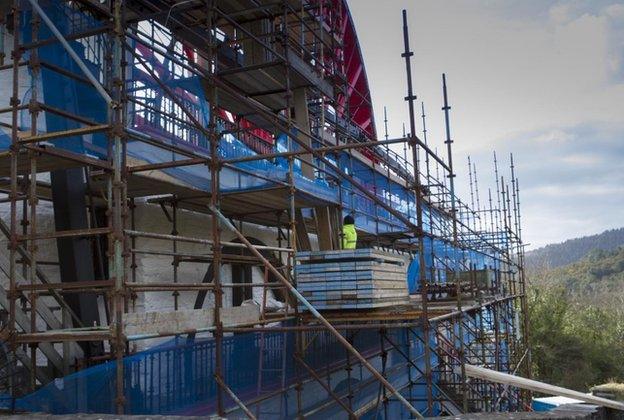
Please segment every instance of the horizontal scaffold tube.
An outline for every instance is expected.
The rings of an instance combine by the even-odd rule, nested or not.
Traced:
[[[408,137],[402,138],[379,141],[359,142],[353,142],[332,146],[322,147],[314,149],[319,153],[329,153],[337,151],[385,145],[410,142]],[[305,154],[309,154],[309,152],[305,150],[297,150],[293,151],[277,153],[259,154],[223,160],[222,162],[229,163],[235,163],[252,161],[266,159],[281,158]]]
[[[131,230],[124,230],[124,233],[130,236],[164,240],[171,240],[181,242],[197,243],[207,245],[213,245],[213,241],[209,239],[197,238],[166,234],[161,234]],[[268,251],[283,252],[291,252],[294,251],[290,248],[274,247],[270,246],[257,245],[256,249]],[[223,246],[242,248],[247,248],[247,246],[241,243],[233,242],[225,242],[223,241],[219,243]]]

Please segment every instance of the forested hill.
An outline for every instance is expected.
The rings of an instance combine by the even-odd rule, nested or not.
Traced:
[[[578,261],[568,265],[552,269],[536,270],[530,277],[530,281],[534,287],[544,286],[549,287],[561,287],[571,299],[575,301],[604,307],[614,303],[620,306],[624,303],[624,245],[614,250],[606,251],[599,249],[592,250],[584,257]]]
[[[550,244],[544,247],[534,250],[526,252],[526,262],[528,270],[560,267],[578,261],[587,255],[592,251],[597,250],[612,251],[624,245],[624,228],[619,228],[605,231],[599,234],[572,239],[556,244]]]
[[[624,364],[621,359],[624,352],[624,246],[610,251],[594,250],[578,261],[568,265],[552,269],[534,270],[529,277],[529,302],[534,376],[545,382],[586,392],[592,386],[611,381],[624,383]]]
[[[569,240],[559,244],[553,244],[527,253],[527,269],[529,284],[529,306],[534,377],[548,383],[587,392],[591,386],[611,381],[624,382],[624,364],[621,359],[624,352],[624,227],[595,235]]]

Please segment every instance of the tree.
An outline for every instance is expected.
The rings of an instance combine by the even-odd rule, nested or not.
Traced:
[[[585,304],[574,301],[566,289],[560,286],[532,288],[529,297],[529,310],[531,322],[533,364],[532,369],[535,377],[545,382],[586,392],[590,386],[613,380],[624,381],[624,364],[621,359],[624,354],[624,318],[621,312]]]

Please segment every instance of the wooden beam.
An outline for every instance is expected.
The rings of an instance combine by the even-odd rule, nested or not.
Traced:
[[[309,114],[306,91],[305,88],[298,88],[293,91],[294,106],[295,114],[294,118],[296,125],[305,132],[297,135],[300,141],[311,147],[310,126]],[[312,154],[305,154],[300,156],[302,167],[302,174],[307,178],[314,179],[314,169],[311,165],[312,161]]]
[[[60,138],[79,136],[90,134],[107,130],[111,127],[106,124],[101,124],[103,125],[88,126],[66,130],[45,133],[32,136],[25,137],[18,142],[21,144],[27,144],[39,142],[52,140]]]
[[[317,232],[319,244],[319,250],[324,251],[334,250],[332,226],[329,209],[329,207],[317,207],[314,209],[316,217]]]
[[[301,209],[296,209],[295,214],[296,230],[298,250],[303,251],[312,251],[312,246],[309,237],[309,235],[303,214]]]

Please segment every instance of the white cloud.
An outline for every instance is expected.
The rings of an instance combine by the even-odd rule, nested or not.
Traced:
[[[565,24],[571,20],[571,16],[572,2],[562,3],[553,5],[550,9],[548,13],[551,21],[556,24]]]
[[[560,129],[553,129],[540,134],[533,138],[533,141],[540,143],[547,143],[550,145],[554,146],[558,143],[562,143],[570,141],[573,137],[571,133],[565,131]]]
[[[592,167],[595,167],[603,162],[603,160],[601,156],[586,154],[575,153],[567,155],[561,157],[561,162],[579,167],[584,167],[583,170],[591,170]]]

